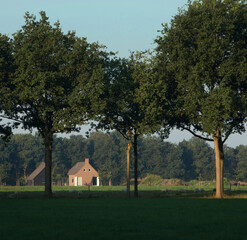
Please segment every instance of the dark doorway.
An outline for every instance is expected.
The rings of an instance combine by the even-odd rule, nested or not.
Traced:
[[[93,177],[92,181],[93,185],[97,185],[97,177]]]

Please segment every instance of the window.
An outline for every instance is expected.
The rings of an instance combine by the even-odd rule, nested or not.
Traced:
[[[72,179],[72,184],[74,181],[74,179]]]
[[[91,172],[91,169],[89,167],[88,171]]]
[[[86,172],[86,169],[84,167],[83,171]]]

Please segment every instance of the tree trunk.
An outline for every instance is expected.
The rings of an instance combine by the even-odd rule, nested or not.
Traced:
[[[224,194],[224,187],[223,176],[224,158],[223,141],[222,143],[221,133],[218,129],[216,133],[217,134],[213,137],[214,139],[215,156],[216,166],[216,193],[215,197],[218,198],[223,198]]]
[[[23,172],[23,177],[26,182],[26,177],[27,179],[26,175],[26,171],[27,167],[28,166],[24,165]]]
[[[27,165],[29,165],[25,162],[23,166],[23,172],[24,184],[28,183],[27,182],[27,175],[26,177]]]
[[[108,177],[109,175],[108,184],[110,186],[112,186],[112,182],[111,171],[108,171]]]
[[[48,198],[52,198],[52,189],[51,185],[52,181],[51,175],[52,163],[52,150],[53,138],[53,134],[51,131],[47,130],[46,130],[44,139],[45,149],[45,197]]]
[[[107,185],[112,186],[112,179],[110,177],[108,182],[109,184]]]
[[[16,186],[20,186],[20,181],[18,171],[16,168]]]
[[[129,143],[128,141],[127,156],[127,197],[130,198],[130,156],[131,144],[132,146],[131,141],[131,132],[129,129],[128,134],[128,139]]]
[[[134,197],[137,198],[138,198],[138,159],[137,144],[137,137],[138,137],[136,133],[134,135]]]

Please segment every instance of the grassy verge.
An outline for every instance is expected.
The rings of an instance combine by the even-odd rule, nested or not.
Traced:
[[[6,240],[20,240],[25,239],[30,240],[57,239],[61,240],[76,239],[133,239],[137,240],[154,239],[191,240],[198,239],[202,240],[215,239],[220,240],[247,239],[247,230],[246,226],[247,214],[247,205],[245,200],[239,199],[228,199],[224,200],[208,199],[180,199],[176,198],[156,199],[145,198],[139,199],[111,199],[107,198],[93,199],[75,199],[62,198],[58,199],[0,199],[0,225],[1,239]]]
[[[193,198],[199,197],[200,198],[213,198],[214,194],[213,189],[214,186],[200,186],[198,189],[198,186],[139,186],[139,194],[140,198],[173,198],[179,197],[184,198],[188,197]],[[88,186],[80,187],[58,186],[53,186],[54,196],[56,198],[126,198],[125,186],[111,186],[113,187],[105,186],[98,187],[94,186],[89,188]],[[21,199],[24,198],[44,198],[44,187],[40,186],[28,187],[30,186],[0,186],[0,199],[15,198]],[[247,198],[247,187],[239,186],[232,186],[231,191],[225,191],[225,198]],[[133,196],[133,192],[134,188],[131,185],[131,196]]]

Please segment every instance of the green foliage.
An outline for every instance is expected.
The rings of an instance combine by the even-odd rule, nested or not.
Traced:
[[[237,158],[239,154],[237,151],[238,147],[237,148],[233,148],[226,146],[224,148],[224,157],[225,161],[224,165],[225,167],[224,176],[228,179],[236,179],[236,171],[238,159]]]
[[[74,32],[63,33],[58,21],[52,27],[45,12],[41,12],[39,21],[32,15],[27,12],[25,16],[26,24],[14,36],[14,59],[16,67],[15,76],[13,83],[15,86],[14,94],[17,98],[18,103],[16,111],[22,114],[18,116],[23,123],[25,128],[31,129],[36,127],[44,137],[47,126],[52,133],[73,131],[77,129],[75,125],[84,123],[86,113],[90,110],[92,99],[99,97],[96,93],[97,89],[95,82],[101,78],[99,74],[101,67],[96,61],[100,56],[98,44],[87,44],[86,39],[76,37]],[[80,111],[80,117],[78,114],[78,108]]]
[[[247,62],[246,1],[236,1],[200,0],[188,3],[188,8],[179,12],[171,21],[170,25],[164,25],[160,35],[156,40],[156,56],[151,56],[147,53],[134,53],[127,59],[120,59],[105,52],[103,47],[96,43],[89,44],[86,39],[77,37],[74,32],[63,33],[59,23],[51,25],[45,12],[40,12],[40,20],[26,12],[24,26],[14,34],[13,40],[0,34],[0,113],[23,123],[23,127],[31,130],[36,127],[43,138],[46,149],[52,149],[53,133],[76,131],[79,125],[90,119],[100,120],[98,127],[108,130],[115,129],[125,136],[130,132],[138,137],[148,132],[159,131],[162,124],[163,137],[168,134],[170,127],[176,125],[194,133],[201,132],[205,138],[215,135],[217,131],[221,131],[226,140],[231,133],[243,132],[247,99],[246,90]],[[139,175],[143,177],[148,173],[159,175],[163,178],[206,179],[214,179],[213,152],[208,145],[194,139],[177,145],[167,143],[152,137],[147,137],[139,139]],[[115,185],[124,182],[126,142],[114,133],[109,136],[101,133],[95,133],[87,140],[79,136],[68,139],[54,138],[53,169],[54,178],[60,174],[64,177],[69,168],[86,157],[90,157],[94,166],[99,170],[107,181],[110,177]],[[16,135],[8,146],[8,153],[1,153],[0,169],[1,181],[12,184],[20,179],[25,179],[44,156],[44,152],[40,150],[39,142],[33,142],[32,136],[25,136],[23,143],[20,143],[20,137]],[[235,150],[226,147],[226,178],[246,179],[244,158],[241,149]],[[2,124],[0,128],[0,136],[10,135],[10,127]]]
[[[238,180],[243,181],[247,181],[247,161],[246,157],[247,151],[246,146],[240,145],[240,146],[236,148],[237,154],[237,165],[235,171],[237,181]]]
[[[223,181],[225,186],[229,185],[229,182],[227,178],[225,177],[224,176]]]
[[[216,191],[216,197],[223,198],[223,170],[224,154],[223,145],[231,133],[240,133],[245,131],[245,122],[247,115],[246,109],[247,103],[247,87],[246,83],[247,69],[247,33],[246,29],[247,17],[246,1],[201,0],[192,2],[188,0],[188,8],[184,10],[180,10],[178,14],[171,19],[170,25],[164,24],[160,35],[156,40],[156,67],[164,86],[166,86],[173,82],[171,94],[171,105],[173,112],[173,117],[167,121],[172,125],[175,123],[177,127],[188,131],[194,135],[205,140],[214,141],[215,145],[216,175],[217,186]],[[162,99],[167,99],[165,95],[159,99],[160,94],[158,92],[156,100],[150,100],[162,106]],[[155,87],[157,90],[160,83],[159,78],[156,79]]]
[[[215,169],[213,157],[213,149],[203,141],[196,138],[181,142],[178,145],[163,141],[156,137],[148,136],[139,138],[139,147],[138,151],[139,159],[139,163],[138,174],[140,178],[144,178],[149,174],[161,176],[162,179],[169,179],[178,178],[187,181],[194,179],[203,181],[215,179]],[[108,185],[110,177],[113,185],[120,185],[126,182],[126,140],[117,132],[106,134],[99,132],[95,132],[87,140],[81,136],[72,136],[68,138],[55,137],[53,145],[53,181],[59,174],[65,180],[67,177],[67,173],[72,166],[88,157],[90,158],[90,162],[95,169],[100,172],[100,176],[103,181],[103,185]],[[43,161],[44,157],[43,141],[39,135],[26,135],[18,134],[13,136],[9,143],[0,142],[0,182],[10,185],[15,185],[17,180],[24,179]],[[225,177],[230,180],[234,180],[247,181],[245,176],[247,171],[245,165],[246,160],[245,156],[246,146],[240,146],[235,149],[227,148],[225,156],[226,161],[225,168]],[[133,161],[131,161],[130,169],[132,178],[134,166]]]
[[[87,120],[95,115],[98,105],[95,101],[99,99],[102,94],[102,88],[104,76],[102,65],[103,60],[106,55],[101,49],[98,43],[88,44],[85,38],[76,37],[74,32],[63,33],[59,21],[52,26],[49,21],[46,13],[42,11],[38,20],[27,12],[25,15],[25,25],[18,31],[14,34],[13,45],[11,55],[13,58],[13,64],[15,68],[10,83],[11,87],[5,87],[7,96],[11,96],[11,109],[7,112],[8,117],[22,123],[23,128],[31,130],[36,129],[43,138],[45,147],[45,157],[46,195],[50,198],[52,194],[51,187],[51,175],[56,173],[51,173],[53,134],[80,130],[78,126],[83,124]],[[54,171],[57,164],[54,164]]]
[[[117,145],[114,141],[114,136],[112,137],[100,132],[96,133],[92,133],[90,137],[90,141],[93,142],[94,147],[94,151],[92,155],[92,162],[94,165],[96,169],[100,169],[99,176],[100,174],[100,180],[102,181],[103,185],[108,185],[109,179],[112,179],[112,184],[120,183],[120,176],[122,176],[125,171],[124,172],[122,167],[121,166],[121,160],[122,160],[119,155],[120,153],[119,145]]]
[[[153,186],[157,186],[162,184],[163,180],[159,175],[150,174],[146,174],[148,175],[143,179],[142,178],[141,185]]]
[[[138,135],[142,134],[143,114],[138,100],[137,99],[137,90],[140,85],[140,78],[138,74],[140,74],[139,63],[135,60],[133,55],[128,59],[113,58],[110,63],[109,75],[108,84],[108,93],[105,99],[105,106],[101,114],[98,119],[99,123],[98,128],[107,129],[114,129],[118,131],[126,137],[127,140],[128,131],[132,132],[133,135],[135,131]]]
[[[199,131],[208,136],[216,134],[217,129],[221,131],[226,139],[231,133],[244,131],[244,121],[246,114],[246,59],[247,53],[246,48],[247,44],[246,25],[247,20],[246,7],[246,3],[241,1],[219,1],[205,0],[203,1],[196,1],[188,4],[188,9],[180,11],[171,21],[170,25],[164,25],[161,35],[156,39],[157,47],[157,64],[159,72],[163,77],[163,81],[167,81],[164,75],[174,79],[174,83],[176,87],[174,91],[174,101],[177,100],[177,109],[176,113],[178,126],[189,129],[193,131]]]
[[[183,157],[186,162],[185,161],[186,171],[185,177],[188,173],[188,177],[191,179],[194,175],[194,178],[198,178],[198,180],[204,179],[205,180],[211,180],[215,178],[215,172],[214,153],[213,149],[204,141],[200,139],[193,137],[188,141],[184,141],[179,144],[179,146],[183,148]]]
[[[11,128],[7,123],[6,125],[6,119],[4,123],[2,121],[2,116],[7,117],[5,112],[8,112],[11,101],[13,96],[9,96],[6,94],[7,90],[12,88],[11,84],[10,83],[11,73],[12,75],[14,69],[13,65],[12,48],[12,43],[10,39],[6,36],[0,33],[0,137],[4,139],[4,140],[8,140],[8,138],[11,134],[12,133]]]

